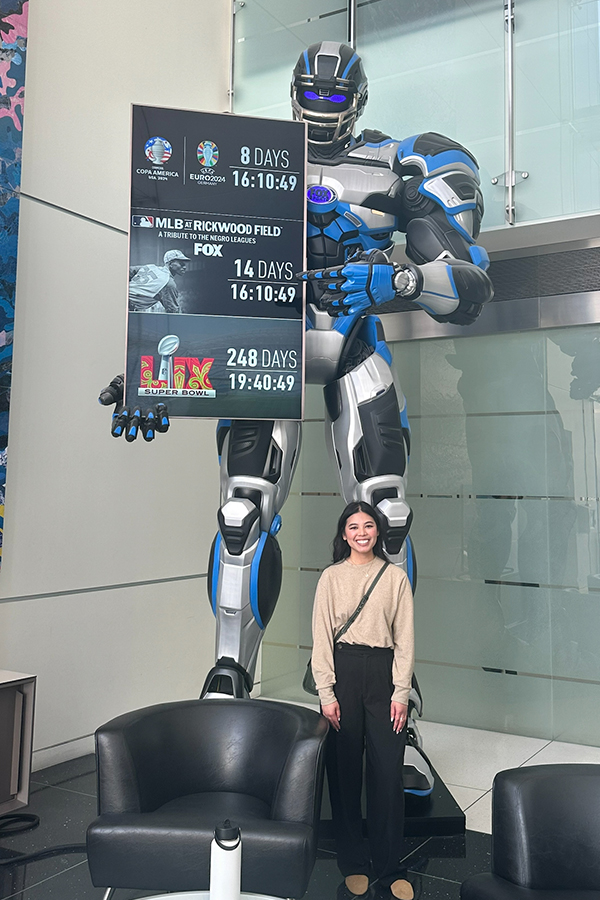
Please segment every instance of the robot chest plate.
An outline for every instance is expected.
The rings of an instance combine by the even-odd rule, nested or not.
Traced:
[[[398,185],[398,176],[388,168],[365,166],[349,163],[332,166],[309,163],[307,174],[307,205],[309,221],[335,210],[339,215],[347,218],[362,232],[393,232],[396,227],[396,219],[393,215],[369,208],[368,204],[362,205],[371,194],[392,194]]]

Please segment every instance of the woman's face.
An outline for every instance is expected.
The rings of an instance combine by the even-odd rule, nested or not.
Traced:
[[[379,535],[377,525],[373,518],[367,514],[359,511],[347,519],[343,533],[344,538],[350,547],[350,556],[352,561],[359,562],[368,562],[374,557],[373,548]]]

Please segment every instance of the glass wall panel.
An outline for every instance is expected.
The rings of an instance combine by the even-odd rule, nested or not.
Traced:
[[[400,138],[425,131],[439,131],[465,144],[479,159],[486,208],[485,229],[504,224],[505,195],[501,184],[491,185],[491,179],[504,173],[504,0],[412,0],[400,4],[395,0],[378,0],[357,5],[357,48],[364,60],[370,84],[370,102],[360,124]],[[600,14],[597,0],[515,0],[515,49],[516,171],[530,173],[516,188],[517,221],[523,223],[600,209]],[[235,55],[235,111],[282,118],[290,117],[289,94],[290,73],[301,51],[314,41],[348,39],[345,3],[333,0],[245,0],[244,6],[237,4]]]
[[[600,39],[599,6],[597,0],[515,0],[516,167],[518,171],[527,170],[531,176],[516,187],[517,221],[528,221],[595,210],[600,206]]]
[[[600,723],[588,705],[600,700],[600,566],[597,429],[600,425],[600,325],[529,333],[398,343],[392,346],[394,364],[407,397],[413,444],[408,479],[408,500],[414,511],[412,534],[418,562],[419,583],[416,595],[417,673],[425,698],[425,714],[430,720],[600,745]],[[335,522],[343,504],[324,443],[321,389],[309,386],[303,453],[284,515],[281,539],[286,565],[283,595],[266,638],[263,659],[263,686],[266,694],[305,701],[300,682],[309,652],[312,597],[320,571],[328,563]]]
[[[322,40],[345,41],[347,36],[347,16],[343,3],[337,0],[252,0],[245,0],[243,7],[236,3],[234,57],[234,112],[287,120],[291,118],[290,103],[290,85],[292,71],[301,52],[311,44]]]
[[[479,162],[486,210],[485,227],[504,224],[504,196],[502,187],[491,185],[491,179],[504,171],[504,140],[503,135],[504,33],[502,0],[454,0],[416,0],[400,3],[395,0],[380,0],[376,3],[358,4],[357,25],[357,48],[363,58],[369,81],[369,103],[361,121],[362,127],[377,128],[398,139],[429,131],[442,133],[463,144],[473,153]]]

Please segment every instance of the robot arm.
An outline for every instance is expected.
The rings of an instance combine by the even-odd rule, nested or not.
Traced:
[[[317,283],[317,293],[324,291],[319,305],[333,316],[359,314],[399,297],[413,301],[438,321],[464,325],[472,323],[481,312],[482,305],[492,299],[493,291],[486,271],[490,263],[486,251],[475,244],[483,212],[483,204],[476,161],[465,149],[440,135],[428,134],[410,138],[399,144],[394,168],[399,176],[396,194],[392,200],[399,228],[407,233],[406,253],[416,265],[393,264],[381,250],[355,255],[342,266],[304,273],[305,280]],[[374,194],[367,199],[370,205],[377,201]]]
[[[316,282],[320,290],[324,290],[319,305],[333,317],[344,315],[353,316],[388,302],[396,297],[402,297],[417,303],[437,321],[465,325],[472,323],[480,313],[482,304],[491,300],[493,293],[489,279],[483,269],[465,261],[446,257],[418,266],[390,263],[382,252],[375,250],[359,262],[351,262],[342,267],[306,272],[301,277],[310,282]]]
[[[485,249],[476,244],[484,209],[477,163],[474,157],[462,146],[439,134],[429,133],[407,138],[398,146],[396,168],[401,176],[411,175],[403,183],[400,199],[402,220],[406,234],[406,254],[418,265],[423,281],[414,285],[411,266],[403,267],[406,274],[396,276],[395,284],[398,294],[417,303],[438,321],[464,325],[472,323],[480,313],[483,305],[494,297],[492,286],[486,273],[490,262]],[[404,277],[407,282],[405,287],[400,283]]]

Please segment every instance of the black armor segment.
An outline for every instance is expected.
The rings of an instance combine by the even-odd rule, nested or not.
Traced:
[[[398,490],[394,486],[389,488],[385,488],[374,490],[371,496],[370,503],[375,509],[381,501],[385,499],[396,499],[398,496]]]
[[[220,423],[217,427],[216,435],[218,455],[221,456],[225,440],[230,430],[230,425],[222,425]]]
[[[338,382],[336,381],[325,385],[323,390],[325,403],[328,415],[331,421],[335,422],[341,414],[342,409],[340,392]]]
[[[258,508],[254,507],[245,517],[242,525],[227,525],[221,509],[219,509],[217,514],[219,529],[228,551],[231,555],[238,556],[242,553],[252,526],[259,517],[260,513]]]
[[[238,663],[229,657],[221,657],[207,675],[200,697],[201,700],[206,694],[220,694],[242,699],[248,697],[253,688],[253,680],[247,671]]]
[[[407,182],[405,182],[401,200],[403,211],[411,217],[416,216],[423,216],[428,214],[438,207],[435,201],[419,192],[419,188],[423,181],[423,175],[411,177]]]
[[[437,258],[445,251],[450,252],[455,258],[464,260],[472,265],[466,242],[448,221],[442,210],[437,209],[425,218],[414,218],[408,224],[406,231],[406,255],[417,264],[423,264]]]
[[[272,442],[273,421],[232,421],[230,433],[227,461],[227,470],[230,477],[242,475],[256,477],[262,477],[274,484],[278,480],[280,472],[281,452]]]
[[[471,324],[481,311],[482,305],[490,301],[493,296],[493,289],[487,274],[481,269],[473,265],[466,265],[458,260],[446,260],[452,268],[452,275],[460,300],[459,306],[450,316],[436,315],[432,316],[436,321],[444,323],[449,321],[453,324],[464,325]]]
[[[493,289],[489,278],[485,272],[478,267],[471,265],[464,266],[458,261],[450,260],[448,261],[452,268],[452,273],[457,290],[461,299],[470,302],[481,304],[491,301],[493,294]]]
[[[364,320],[360,317],[354,324],[347,337],[339,360],[337,372],[337,378],[340,378],[357,367],[358,365],[372,354],[375,348],[368,345],[365,341],[361,339],[360,335],[364,327]]]
[[[390,140],[390,136],[375,129],[364,129],[361,133],[357,142],[352,149],[354,149],[362,144],[370,143],[371,144],[379,144],[386,140]]]
[[[465,153],[474,163],[478,167],[477,159],[462,145],[441,134],[433,132],[429,132],[420,135],[414,143],[414,152],[425,156],[429,155],[434,156],[449,150],[459,150]]]
[[[281,448],[272,442],[270,450],[267,468],[264,476],[266,480],[273,484],[277,482],[280,476],[283,456]]]
[[[476,186],[474,180],[465,173],[459,172],[447,174],[444,179],[447,184],[454,190],[461,200],[465,201],[474,199],[476,194]]]
[[[308,239],[307,244],[307,253],[311,268],[323,269],[338,266],[343,266],[346,261],[346,250],[344,244],[333,239],[322,233]],[[313,297],[315,286],[309,283],[309,288],[313,288]]]
[[[359,414],[363,436],[354,450],[355,478],[361,483],[369,478],[384,474],[403,476],[406,468],[406,458],[397,397],[393,384],[386,392],[359,407]]]
[[[356,339],[345,347],[338,368],[338,377],[342,377],[355,369],[366,359],[372,355],[374,348],[361,339]]]
[[[279,545],[274,536],[268,534],[263,550],[259,565],[258,582],[258,609],[263,626],[266,627],[272,617],[279,595],[282,579],[282,557]]]
[[[320,228],[324,229],[338,218],[338,214],[336,210],[324,213],[309,213],[311,223]]]
[[[411,509],[405,526],[397,527],[391,526],[384,516],[382,516],[381,529],[382,540],[387,554],[394,555],[399,553],[409,531],[413,520],[413,513]]]
[[[260,511],[263,493],[260,490],[251,488],[238,487],[234,489],[233,495],[235,498],[246,499],[250,500]]]

